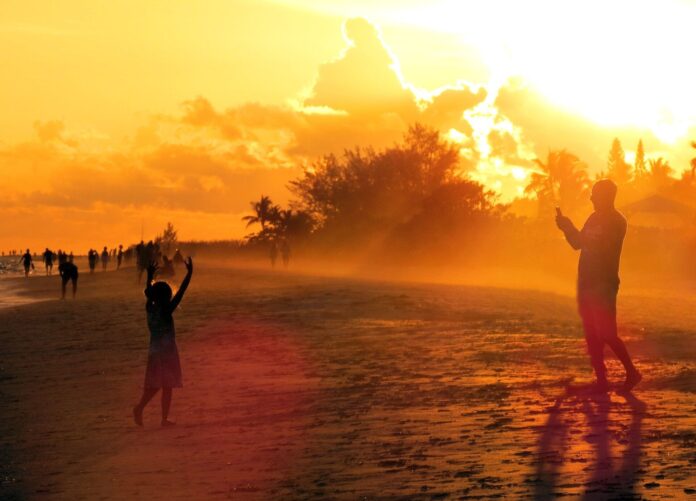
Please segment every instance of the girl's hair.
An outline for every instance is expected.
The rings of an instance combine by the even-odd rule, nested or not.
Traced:
[[[167,303],[171,301],[172,295],[172,290],[170,286],[165,282],[159,281],[154,283],[151,287],[152,293],[152,299],[154,303],[162,304]]]

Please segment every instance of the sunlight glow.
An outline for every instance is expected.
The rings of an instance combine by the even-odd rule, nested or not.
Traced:
[[[643,1],[630,0],[566,2],[551,0],[494,0],[480,1],[442,0],[326,2],[311,2],[304,0],[285,0],[278,3],[344,16],[357,15],[366,16],[385,26],[391,25],[412,26],[440,33],[456,34],[463,47],[473,48],[488,68],[494,83],[516,75],[523,76],[554,104],[606,126],[633,126],[650,128],[662,141],[673,143],[686,134],[688,125],[696,120],[696,101],[691,97],[696,84],[696,69],[691,63],[692,21],[696,16],[696,3],[681,0]]]

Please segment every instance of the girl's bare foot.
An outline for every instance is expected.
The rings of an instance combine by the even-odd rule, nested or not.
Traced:
[[[141,427],[143,426],[142,416],[143,412],[138,406],[134,406],[133,409],[133,415],[136,426],[137,425]]]
[[[168,427],[173,426],[177,423],[164,419],[166,420],[162,420],[161,425],[163,427]]]

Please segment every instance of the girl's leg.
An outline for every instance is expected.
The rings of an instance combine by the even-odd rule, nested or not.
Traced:
[[[147,404],[154,396],[157,392],[159,388],[145,388],[142,396],[140,401],[133,409],[134,420],[138,426],[142,426],[142,416],[144,408]]]
[[[172,395],[172,388],[164,387],[162,389],[162,403],[161,401],[162,409],[162,425],[164,426],[174,424],[168,421],[168,416],[170,408]]]

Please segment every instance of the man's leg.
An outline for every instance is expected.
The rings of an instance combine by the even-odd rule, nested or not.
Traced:
[[[72,277],[72,295],[73,299],[74,299],[76,295],[77,287],[78,276],[77,274]]]
[[[618,335],[616,315],[616,295],[608,297],[598,307],[598,315],[600,334],[604,341],[609,345],[616,356],[621,362],[625,369],[627,377],[625,387],[631,386],[629,389],[636,385],[642,377],[633,363],[625,345]]]
[[[608,386],[606,367],[604,361],[604,342],[598,331],[596,308],[596,301],[592,298],[585,294],[580,293],[578,300],[579,306],[579,310],[581,317],[590,360],[596,376],[597,384],[602,387]]]
[[[66,290],[66,286],[68,281],[69,280],[67,276],[62,276],[61,279],[61,289],[62,293],[61,295],[61,299],[65,299]]]

